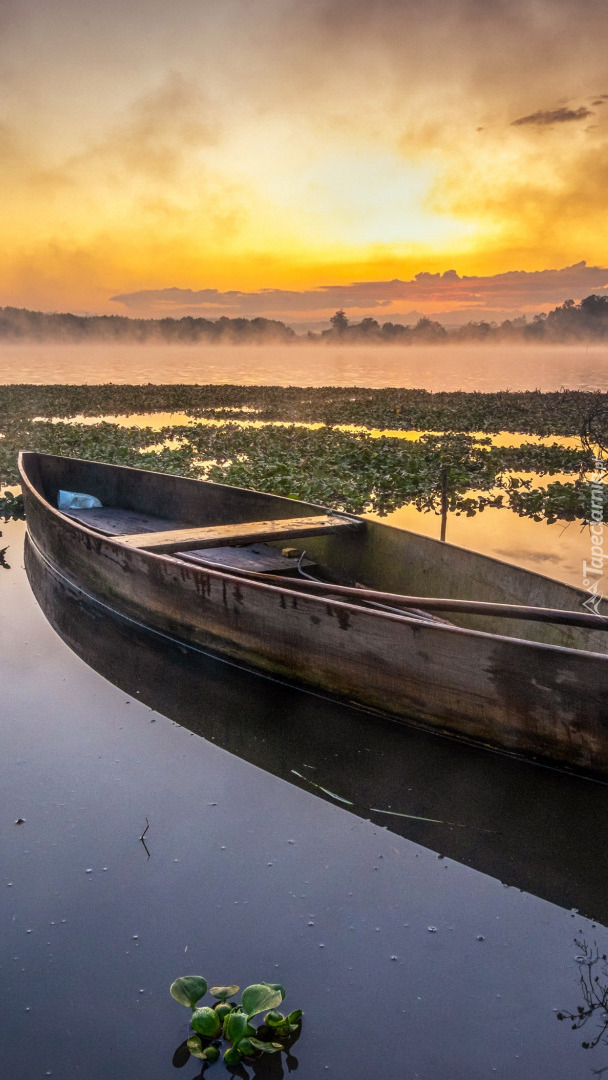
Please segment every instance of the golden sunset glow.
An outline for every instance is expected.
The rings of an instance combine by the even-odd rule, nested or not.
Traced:
[[[600,0],[491,4],[470,0],[420,5],[410,0],[306,0],[184,0],[176,5],[140,0],[128,4],[32,0],[7,6],[1,18],[0,206],[3,254],[0,266],[0,304],[77,311],[155,314],[168,312],[235,313],[231,293],[255,294],[242,311],[296,320],[323,314],[352,283],[378,283],[376,300],[346,293],[342,304],[360,313],[420,311],[528,311],[604,289],[606,262],[608,150],[608,82],[604,81],[608,5]],[[458,276],[489,279],[512,272],[562,271],[585,262],[588,268],[569,288],[523,289],[493,305],[490,292],[452,295],[449,276],[427,295],[384,293],[379,285],[454,270]],[[209,289],[219,296],[194,297]]]

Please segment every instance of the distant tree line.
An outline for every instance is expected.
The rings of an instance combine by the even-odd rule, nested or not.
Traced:
[[[349,344],[373,343],[384,344],[440,344],[476,342],[563,343],[578,341],[600,341],[608,339],[608,296],[589,295],[578,303],[571,299],[547,313],[536,314],[529,321],[526,316],[500,322],[472,321],[458,327],[447,327],[425,316],[411,326],[388,321],[381,324],[372,317],[365,317],[358,323],[351,323],[342,309],[331,316],[329,329],[300,336],[283,322],[259,317],[251,319],[222,317],[216,320],[186,316],[182,318],[138,319],[115,315],[83,316],[66,313],[47,313],[9,307],[0,308],[0,341],[95,341],[134,343],[162,342],[180,344],[199,343],[216,344],[287,343],[303,341]]]
[[[367,317],[358,323],[351,323],[342,309],[330,318],[331,328],[316,335],[308,334],[309,339],[346,343],[374,342],[408,344],[426,344],[472,342],[531,342],[562,343],[580,340],[593,341],[608,339],[608,296],[590,295],[577,304],[571,298],[548,313],[535,314],[529,321],[525,316],[500,322],[490,321],[471,321],[459,327],[447,328],[437,321],[422,316],[414,325],[386,322],[380,324],[375,318]]]
[[[0,309],[0,340],[69,341],[73,342],[96,341],[135,343],[151,343],[155,341],[167,343],[254,343],[259,341],[288,342],[295,338],[295,332],[284,323],[259,317],[252,319],[222,317],[216,320],[194,317],[151,319],[135,319],[119,315],[97,316],[81,316],[68,313],[49,313],[6,307]]]

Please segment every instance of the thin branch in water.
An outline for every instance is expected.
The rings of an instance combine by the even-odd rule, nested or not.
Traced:
[[[591,1040],[582,1042],[583,1049],[593,1049],[601,1043],[606,1044],[608,1029],[608,956],[600,953],[596,944],[589,946],[584,940],[574,939],[576,945],[582,952],[576,959],[580,967],[580,980],[579,985],[585,1005],[579,1005],[576,1012],[566,1011],[558,1013],[558,1019],[571,1021],[572,1030],[581,1030],[591,1019],[599,1021],[597,1033]],[[595,1071],[595,1075],[601,1075],[608,1070],[608,1065],[599,1070]]]
[[[147,832],[148,832],[150,825],[146,816],[146,825],[139,839],[143,846],[146,852],[148,859],[150,858],[150,852],[146,843],[145,838]]]

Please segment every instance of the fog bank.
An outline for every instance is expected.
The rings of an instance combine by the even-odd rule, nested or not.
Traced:
[[[162,383],[309,386],[409,387],[437,391],[557,390],[561,389],[608,390],[608,345],[536,346],[457,345],[449,346],[364,346],[304,345],[224,346],[148,344],[144,345],[5,343],[0,345],[0,384],[57,384],[133,384]]]

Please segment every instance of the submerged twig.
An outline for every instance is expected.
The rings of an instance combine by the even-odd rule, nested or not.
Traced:
[[[293,769],[290,772],[313,787],[321,791],[325,794],[338,801],[347,805],[353,806],[354,804],[351,800],[344,798],[328,789],[316,783],[300,773]]]
[[[361,805],[358,807],[356,803],[315,782],[294,769],[291,769],[291,773],[309,785],[341,803],[369,813],[383,814],[412,820],[444,825],[452,827],[475,829],[484,832],[492,833],[496,830],[485,829],[481,827],[426,817],[386,809],[386,810]]]
[[[455,827],[466,828],[466,824],[437,819],[390,810],[386,810],[370,807],[370,813],[385,814],[403,818],[431,823],[435,823]]]
[[[143,846],[146,852],[148,859],[150,858],[150,852],[146,843],[145,838],[146,834],[150,828],[148,818],[146,816],[146,826],[143,831],[139,839]]]

